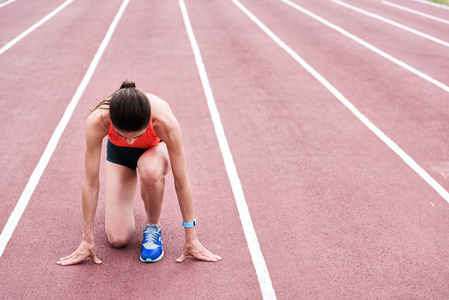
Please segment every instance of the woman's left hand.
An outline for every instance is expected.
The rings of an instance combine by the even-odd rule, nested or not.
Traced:
[[[183,262],[185,258],[190,257],[199,260],[215,262],[220,261],[222,258],[219,256],[212,253],[203,246],[196,237],[191,241],[186,241],[185,246],[183,252],[180,257],[175,261],[180,262],[178,263]]]

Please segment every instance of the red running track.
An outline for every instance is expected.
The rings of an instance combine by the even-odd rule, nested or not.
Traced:
[[[38,185],[0,260],[0,299],[70,298],[109,299],[136,298],[261,299],[262,295],[222,158],[178,2],[131,0]],[[186,4],[261,248],[277,299],[416,299],[449,297],[448,238],[449,204],[414,171],[365,126],[326,89],[272,40],[231,1],[193,0]],[[199,238],[212,251],[223,257],[221,262],[213,264],[188,260],[181,264],[175,262],[183,248],[183,231],[179,224],[180,215],[171,177],[168,178],[162,218],[165,254],[163,261],[149,265],[138,261],[142,233],[137,229],[130,246],[119,250],[109,247],[104,231],[104,189],[100,194],[95,231],[97,254],[104,262],[100,267],[90,262],[70,267],[57,266],[55,262],[78,246],[82,233],[80,195],[83,175],[84,123],[87,115],[98,99],[105,97],[125,78],[136,81],[138,86],[167,100],[181,123],[194,192]],[[325,78],[447,190],[449,173],[449,100],[448,93],[403,69],[280,1],[268,0],[247,0],[241,2],[282,40]],[[94,6],[88,0],[76,0],[52,19],[0,56],[1,146],[1,180],[0,223],[3,228],[63,113],[85,73],[122,1],[99,0]],[[328,1],[295,1],[294,2],[447,85],[448,49]],[[17,1],[0,9],[0,23],[9,18],[8,31],[0,33],[2,43],[11,39],[63,2],[45,1],[39,10]],[[372,1],[346,1],[444,40],[449,28]],[[449,20],[449,12],[410,1],[400,0],[396,2]],[[137,228],[143,228],[145,220],[142,203],[136,193],[135,211]]]

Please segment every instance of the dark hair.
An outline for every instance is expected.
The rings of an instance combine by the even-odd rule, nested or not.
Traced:
[[[138,131],[146,128],[150,122],[151,112],[151,108],[149,100],[145,94],[141,90],[137,89],[135,83],[130,81],[124,81],[119,89],[112,94],[109,98],[100,102],[94,110],[95,110],[103,105],[109,105],[110,120],[115,128],[125,132]]]

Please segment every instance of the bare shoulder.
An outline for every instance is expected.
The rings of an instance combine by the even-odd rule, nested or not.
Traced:
[[[171,108],[167,102],[154,94],[146,93],[151,105],[151,108],[153,117],[159,117],[159,115],[170,114],[172,114]]]
[[[152,119],[154,124],[159,124],[157,123],[168,125],[172,122],[176,120],[171,109],[169,103],[164,100],[153,94],[148,93],[146,94],[149,99],[151,105],[151,109]]]
[[[99,108],[90,113],[87,119],[86,124],[86,137],[96,138],[97,139],[101,139],[108,134],[108,130],[110,121],[109,116],[109,110],[105,107],[99,107]]]
[[[146,93],[146,94],[150,101],[152,114],[153,127],[157,135],[163,139],[170,138],[174,131],[179,131],[179,124],[172,111],[169,104],[164,100],[153,94]]]

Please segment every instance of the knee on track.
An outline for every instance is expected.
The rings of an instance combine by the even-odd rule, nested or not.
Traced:
[[[119,248],[124,247],[128,244],[131,239],[131,235],[127,233],[122,233],[120,234],[107,232],[108,240],[111,246],[115,248]]]

